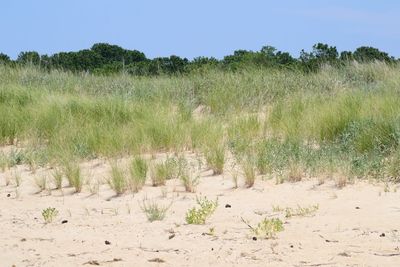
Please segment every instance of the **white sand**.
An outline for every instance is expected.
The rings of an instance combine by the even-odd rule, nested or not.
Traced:
[[[196,193],[185,193],[177,181],[169,181],[167,198],[163,198],[161,188],[146,186],[140,193],[133,195],[129,193],[120,197],[110,199],[113,195],[107,184],[102,184],[98,195],[91,195],[86,186],[83,193],[72,194],[72,189],[64,187],[63,192],[53,190],[50,196],[42,192],[36,195],[34,179],[50,171],[42,168],[34,174],[25,165],[0,174],[0,266],[193,266],[400,266],[400,192],[396,192],[394,184],[390,186],[390,192],[384,192],[384,185],[359,182],[337,190],[331,181],[317,187],[316,181],[305,181],[293,184],[287,183],[276,185],[273,180],[265,181],[257,180],[254,188],[248,189],[241,187],[232,190],[233,183],[228,173],[221,176],[210,176],[210,172],[204,172]],[[241,220],[241,216],[254,226],[266,216],[273,217],[272,206],[291,207],[315,205],[320,205],[314,216],[285,218],[284,230],[274,240],[253,239],[248,227]],[[218,195],[219,205],[214,215],[203,225],[186,225],[185,212],[195,205],[196,195],[202,195],[214,200]],[[174,201],[164,221],[149,223],[138,204],[146,196],[166,205]],[[84,165],[85,173],[95,179],[105,179],[108,175],[108,167],[100,159]],[[40,211],[48,207],[56,207],[60,213],[53,223],[45,225]],[[13,177],[15,171],[22,176],[22,184],[17,189],[12,178],[10,185],[5,186],[5,177]],[[215,228],[215,236],[208,235],[210,228]],[[232,208],[224,208],[229,203]],[[61,220],[69,220],[63,225]],[[106,245],[105,240],[112,244]]]

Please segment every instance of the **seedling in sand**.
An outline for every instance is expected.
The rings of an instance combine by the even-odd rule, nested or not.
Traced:
[[[186,222],[189,224],[205,224],[207,218],[209,218],[215,211],[218,206],[218,199],[214,201],[208,200],[206,197],[202,198],[197,197],[196,199],[197,203],[200,207],[200,208],[193,207],[193,208],[189,210],[186,214]]]
[[[145,213],[147,218],[150,222],[157,221],[161,221],[165,218],[166,214],[166,213],[172,204],[172,202],[170,205],[166,206],[162,206],[155,202],[154,200],[150,201],[146,199],[143,199],[142,203],[140,206],[141,210]]]
[[[282,231],[284,230],[283,223],[280,219],[276,218],[269,219],[265,218],[255,227],[252,226],[248,223],[242,218],[242,220],[250,229],[251,233],[257,237],[267,239],[271,239],[275,238],[277,233]]]
[[[316,205],[312,205],[304,207],[303,207],[299,205],[295,208],[288,207],[284,208],[279,206],[273,206],[273,212],[284,212],[286,218],[296,217],[300,217],[311,216],[319,209],[319,205],[317,203]]]
[[[56,218],[58,214],[58,210],[54,208],[48,207],[50,208],[47,208],[42,211],[42,215],[46,224],[49,223],[50,223]]]

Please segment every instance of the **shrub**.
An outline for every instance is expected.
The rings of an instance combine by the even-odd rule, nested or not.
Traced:
[[[209,218],[215,211],[218,206],[218,199],[214,201],[208,200],[205,196],[204,198],[200,198],[196,197],[197,204],[201,207],[199,208],[193,207],[193,208],[189,210],[186,214],[186,222],[189,224],[205,224],[207,218]]]
[[[253,228],[252,226],[251,231],[254,235],[255,235],[261,238],[270,239],[275,238],[277,233],[282,231],[284,230],[283,223],[280,219],[275,218],[269,219],[265,218],[260,222],[259,222],[257,226]]]

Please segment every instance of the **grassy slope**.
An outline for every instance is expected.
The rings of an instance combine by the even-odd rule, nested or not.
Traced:
[[[21,161],[38,164],[53,164],[71,157],[79,159],[101,156],[112,157],[123,154],[163,151],[180,151],[191,149],[203,152],[216,171],[224,158],[224,151],[229,149],[250,176],[253,170],[265,174],[275,174],[286,179],[307,175],[333,175],[338,173],[351,177],[372,177],[382,179],[400,179],[400,152],[398,145],[400,138],[400,66],[390,67],[380,63],[352,64],[340,69],[326,67],[316,74],[307,74],[288,71],[246,69],[237,73],[226,73],[213,71],[180,77],[137,78],[124,75],[104,77],[57,72],[45,73],[33,68],[12,69],[0,66],[0,144],[23,143],[24,152],[0,156],[0,165],[5,166]],[[199,120],[193,116],[193,110],[200,105],[208,107],[211,112],[203,114]]]

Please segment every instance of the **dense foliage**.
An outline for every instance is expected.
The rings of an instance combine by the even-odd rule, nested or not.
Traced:
[[[0,64],[16,65],[34,65],[46,70],[65,70],[75,72],[88,72],[96,74],[109,74],[125,72],[134,75],[141,75],[150,76],[162,74],[179,74],[212,68],[217,68],[221,70],[236,70],[248,67],[286,69],[295,69],[307,72],[317,70],[323,65],[343,65],[349,61],[365,62],[378,61],[384,61],[388,63],[393,63],[397,60],[376,48],[363,46],[358,48],[353,52],[349,51],[339,52],[336,47],[321,43],[315,44],[310,52],[302,50],[299,58],[292,57],[289,53],[280,51],[270,46],[263,46],[260,51],[237,50],[231,55],[227,55],[221,60],[211,57],[198,57],[191,60],[174,55],[167,57],[158,57],[150,60],[142,52],[135,50],[128,50],[115,45],[104,43],[93,44],[90,49],[86,49],[75,52],[62,52],[51,55],[42,55],[34,51],[21,52],[15,61],[11,60],[7,55],[0,53]]]

